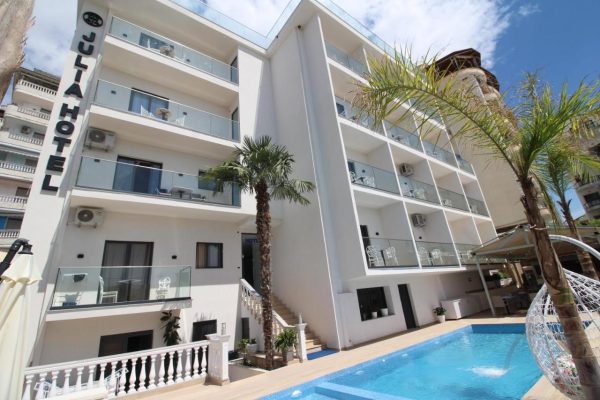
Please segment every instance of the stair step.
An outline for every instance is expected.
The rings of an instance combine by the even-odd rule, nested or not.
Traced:
[[[316,346],[320,346],[322,345],[319,339],[311,339],[305,341],[307,348],[311,348]]]
[[[307,346],[307,354],[315,353],[320,351],[324,349],[321,345],[320,345],[309,348]]]

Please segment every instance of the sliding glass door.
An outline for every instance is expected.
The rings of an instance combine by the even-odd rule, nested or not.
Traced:
[[[117,162],[113,184],[113,190],[120,191],[141,193],[154,194],[159,193],[161,183],[162,169],[162,164],[154,162],[119,156]]]
[[[139,242],[105,241],[103,261],[102,266],[108,268],[102,268],[100,288],[99,297],[100,295],[99,303],[138,301],[149,300],[150,276],[152,262],[153,242]],[[127,266],[136,267],[134,268],[122,268]]]

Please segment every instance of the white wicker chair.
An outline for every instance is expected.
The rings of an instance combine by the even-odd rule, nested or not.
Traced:
[[[372,245],[368,245],[366,249],[369,265],[372,266],[376,267],[385,266],[385,262],[383,257],[382,256],[382,252],[380,248],[376,246]]]

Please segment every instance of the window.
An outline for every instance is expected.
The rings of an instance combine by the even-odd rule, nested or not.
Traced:
[[[594,193],[588,194],[583,196],[585,200],[585,202],[589,205],[594,205],[600,203],[600,193],[596,192]]]
[[[30,192],[30,188],[24,187],[17,187],[16,190],[15,196],[20,197],[28,197]]]
[[[146,92],[144,92],[134,88],[131,90],[131,94],[129,107],[129,111],[141,114],[142,116],[168,119],[166,111],[169,107],[169,100],[165,98],[159,97]]]
[[[196,268],[223,268],[223,243],[197,243],[196,256]]]
[[[113,189],[119,191],[153,194],[157,194],[161,192],[162,171],[162,164],[154,162],[120,156],[118,156],[113,185]]]
[[[231,68],[232,66],[230,73],[230,80],[233,82],[237,83],[239,78],[238,75],[238,59],[236,56],[230,64]]]
[[[37,159],[29,158],[25,158],[25,165],[31,167],[36,167],[37,165],[38,160]]]
[[[383,287],[375,287],[371,288],[357,289],[357,295],[361,317],[361,321],[372,319],[382,316],[381,311],[383,309],[387,309],[387,304],[384,289]],[[375,318],[373,313],[378,314]]]
[[[198,184],[198,188],[201,189],[210,191],[214,191],[216,187],[216,183],[212,181],[207,181],[202,179],[202,178],[205,174],[207,172],[203,170],[199,170],[198,177],[199,175]]]
[[[174,46],[169,44],[164,41],[158,39],[148,35],[144,33],[141,33],[140,38],[139,45],[143,47],[155,49],[160,50],[162,46],[167,46],[171,49],[174,49]]]

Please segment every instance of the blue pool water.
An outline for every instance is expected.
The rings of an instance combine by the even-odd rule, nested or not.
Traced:
[[[295,399],[314,400],[347,399],[359,400],[366,399],[390,400],[394,399],[427,400],[441,399],[458,400],[497,400],[520,399],[535,383],[542,376],[528,347],[523,324],[496,324],[492,325],[472,325],[422,343],[361,364],[263,398],[265,400]]]

